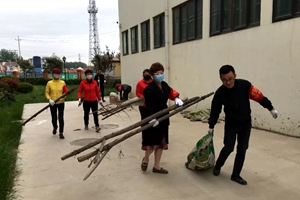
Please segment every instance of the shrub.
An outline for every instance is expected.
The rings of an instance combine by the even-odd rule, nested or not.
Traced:
[[[112,88],[113,87],[115,87],[117,83],[118,84],[121,84],[121,79],[115,79],[113,82]]]
[[[20,81],[23,82],[29,83],[33,85],[46,85],[47,83],[50,79],[47,79],[42,77],[40,78],[20,78]]]
[[[9,86],[11,91],[14,91],[16,88],[17,90],[17,88],[19,84],[19,82],[14,79],[10,78],[1,78],[0,81],[1,82],[7,83]]]
[[[28,93],[32,92],[34,87],[33,86],[32,84],[23,82],[19,84],[17,90],[18,92],[26,94],[27,93]]]
[[[7,75],[8,76],[4,76],[0,78],[0,80],[4,78],[8,78],[16,80],[18,82],[20,82],[20,79],[16,77]]]
[[[0,81],[0,89],[8,91],[10,90],[10,87],[7,83]]]

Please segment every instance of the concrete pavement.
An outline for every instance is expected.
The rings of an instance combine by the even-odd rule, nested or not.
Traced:
[[[140,166],[143,156],[141,148],[141,134],[137,135],[127,140],[111,150],[108,158],[105,158],[88,180],[82,181],[83,177],[88,173],[88,162],[79,163],[74,157],[63,161],[59,158],[79,147],[80,139],[89,139],[98,138],[136,122],[140,120],[138,110],[127,110],[131,121],[125,113],[121,114],[122,118],[114,116],[100,122],[103,126],[101,132],[96,134],[94,130],[84,130],[83,121],[83,112],[82,107],[77,108],[77,102],[67,102],[65,109],[65,139],[61,140],[56,136],[52,135],[51,119],[49,110],[43,112],[35,120],[28,123],[23,129],[18,164],[21,174],[18,179],[16,188],[21,199],[30,200],[77,200],[110,199],[117,200],[122,199],[133,200],[137,199],[150,200],[157,199],[188,200],[199,199],[222,200],[238,200],[242,199],[251,200],[281,199],[294,200],[300,200],[300,139],[293,138],[272,133],[253,129],[245,164],[241,176],[248,181],[248,186],[243,186],[231,181],[230,179],[235,153],[231,154],[221,172],[219,177],[212,176],[212,170],[197,172],[186,169],[184,165],[187,156],[197,142],[207,131],[209,125],[199,122],[191,122],[178,114],[171,118],[169,151],[164,151],[162,159],[162,166],[169,171],[168,175],[152,173],[153,161],[152,155],[147,173],[140,172]],[[222,146],[223,130],[224,122],[216,125],[214,140],[217,157]],[[26,119],[47,104],[26,104],[24,110],[23,119]],[[120,159],[117,154],[121,148],[125,156]],[[93,126],[93,119],[90,115],[90,125]],[[111,125],[119,125],[117,129]]]

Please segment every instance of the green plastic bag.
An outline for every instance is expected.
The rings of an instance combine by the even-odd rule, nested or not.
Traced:
[[[196,143],[196,145],[187,157],[187,161],[185,164],[186,168],[197,171],[208,169],[213,167],[215,162],[215,154],[213,142],[213,133],[208,133]]]

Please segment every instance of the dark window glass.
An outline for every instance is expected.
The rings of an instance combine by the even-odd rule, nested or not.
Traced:
[[[187,6],[185,5],[181,7],[181,16],[180,14],[181,20],[181,33],[180,31],[181,35],[181,41],[185,41],[187,38]]]
[[[218,33],[219,33],[221,29],[220,26],[220,16],[221,18],[220,11],[220,0],[211,0],[212,3],[211,4],[212,8],[211,6],[211,34]]]
[[[180,41],[180,10],[181,9],[177,8],[173,10],[173,28],[174,26],[173,31],[173,42],[176,43]]]
[[[195,0],[193,0],[188,2],[188,39],[192,39],[195,38],[195,6],[196,8],[195,4]]]

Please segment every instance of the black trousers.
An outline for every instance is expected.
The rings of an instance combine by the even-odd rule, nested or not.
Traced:
[[[98,109],[98,105],[97,101],[85,101],[83,102],[84,118],[84,124],[87,126],[89,123],[89,118],[90,110],[93,110],[91,111],[95,113],[93,113],[94,123],[96,127],[99,127],[98,113],[93,111],[97,111]]]
[[[100,85],[101,95],[103,101],[104,99],[104,85]]]
[[[131,91],[132,87],[131,89],[131,86],[128,86],[126,90],[123,91],[123,94],[121,100],[128,100],[128,96]]]
[[[57,119],[59,122],[59,133],[63,133],[64,129],[64,112],[65,104],[63,103],[59,104],[55,104],[52,106],[50,106],[50,110],[51,114],[53,128],[56,129],[57,129],[58,125],[57,124]]]
[[[226,123],[225,124],[224,145],[216,162],[215,168],[217,169],[221,169],[231,152],[233,152],[236,140],[237,138],[237,152],[235,157],[234,166],[232,174],[232,176],[240,176],[241,171],[243,167],[244,162],[246,153],[246,151],[248,148],[249,144],[249,140],[252,126],[251,122],[249,122],[244,125],[236,126],[230,125]]]

